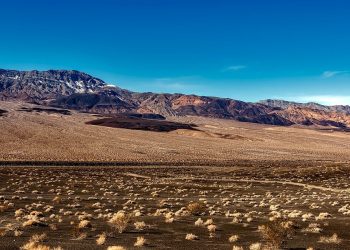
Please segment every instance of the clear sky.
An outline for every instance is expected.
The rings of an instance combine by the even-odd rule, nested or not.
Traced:
[[[255,101],[268,98],[280,98],[298,101],[315,101],[327,104],[350,104],[350,0],[180,0],[15,0],[0,0],[1,15],[0,46],[0,68],[25,70],[32,69],[44,70],[49,69],[74,69],[83,71],[98,77],[112,84],[135,91],[173,92],[226,97],[248,101]]]

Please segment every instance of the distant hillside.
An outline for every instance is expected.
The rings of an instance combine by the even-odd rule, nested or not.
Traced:
[[[327,106],[312,102],[307,103],[303,103],[293,102],[282,100],[266,99],[268,100],[263,100],[258,102],[260,103],[271,107],[281,108],[284,109],[294,106],[292,107],[306,108],[320,110],[330,112],[339,112],[344,113],[349,115],[350,113],[350,106],[346,105],[341,105]]]
[[[108,85],[103,81],[87,74],[77,71],[64,70],[32,71],[0,70],[0,100],[17,100],[69,109],[105,114],[122,113],[147,113],[158,114],[166,117],[191,115],[236,120],[246,122],[287,126],[295,124],[304,125],[310,125],[329,126],[343,129],[350,127],[350,106],[326,106],[315,103],[299,103],[280,100],[267,100],[256,103],[251,103],[225,98],[178,94],[137,93]]]

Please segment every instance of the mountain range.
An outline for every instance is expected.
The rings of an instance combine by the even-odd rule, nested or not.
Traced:
[[[180,116],[200,116],[266,124],[286,126],[295,125],[306,125],[329,126],[342,129],[350,128],[350,106],[327,106],[314,103],[299,103],[280,100],[266,100],[255,103],[223,98],[180,94],[140,93],[129,91],[106,83],[102,80],[81,72],[73,70],[28,71],[6,70],[0,69],[0,100],[19,100],[37,104],[102,114],[130,113],[151,114],[157,114],[165,117]]]

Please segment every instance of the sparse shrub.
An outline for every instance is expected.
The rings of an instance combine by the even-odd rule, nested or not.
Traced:
[[[86,220],[83,220],[79,222],[78,227],[80,229],[87,228],[92,226],[90,221]]]
[[[145,238],[141,236],[142,237],[137,237],[137,239],[135,243],[134,242],[134,246],[138,247],[142,247],[142,246],[146,245],[147,242]]]
[[[262,244],[260,243],[254,243],[249,246],[249,250],[262,250],[263,248],[262,249]]]
[[[173,218],[174,214],[171,212],[167,213],[165,215],[165,222],[168,223],[172,223],[174,220],[174,216]]]
[[[205,210],[206,208],[204,204],[199,202],[193,202],[189,204],[188,203],[187,209],[191,214],[197,216],[201,215],[205,213]]]
[[[103,245],[105,243],[106,239],[106,234],[104,233],[100,234],[102,235],[98,235],[98,237],[96,241],[96,244],[99,245]]]
[[[15,211],[15,217],[20,217],[24,215],[25,213],[24,209],[19,209]]]
[[[109,221],[109,222],[119,233],[123,233],[127,227],[129,222],[131,218],[131,216],[123,211],[120,211],[113,215],[113,216]]]
[[[207,219],[205,223],[203,224],[206,226],[210,225],[214,223],[213,220],[214,219]]]
[[[51,247],[41,244],[37,243],[39,242],[30,241],[24,245],[19,249],[24,250],[64,250],[60,247]]]
[[[127,249],[121,246],[110,246],[106,249],[109,250],[125,250]]]
[[[211,233],[215,233],[217,227],[215,226],[217,225],[211,224],[207,226],[208,231]]]
[[[43,242],[47,237],[47,236],[44,232],[43,234],[39,234],[41,235],[37,234],[33,235],[30,239],[30,242],[34,242],[36,243]]]
[[[239,246],[235,246],[235,244],[232,249],[233,250],[244,250],[243,247]]]
[[[195,222],[195,226],[202,227],[200,226],[204,226],[204,221],[200,218],[198,218]]]
[[[290,224],[280,220],[276,220],[276,221],[269,222],[268,224],[261,226],[259,226],[259,231],[262,236],[267,243],[266,244],[268,248],[275,249],[279,249],[283,247],[288,239],[294,234],[294,229]]]
[[[310,223],[307,228],[305,228],[301,230],[302,232],[315,233],[319,233],[323,231],[319,224],[315,223]]]
[[[134,223],[134,224],[136,230],[140,230],[140,231],[145,229],[147,225],[146,224],[144,221],[138,221]]]
[[[186,234],[186,235],[185,239],[188,240],[198,240],[198,236],[195,235],[191,233],[190,234]]]
[[[21,236],[23,233],[23,231],[16,229],[14,231],[14,236],[17,237]]]
[[[339,238],[337,234],[333,234],[333,235],[329,237],[325,236],[321,236],[319,240],[320,243],[333,244],[337,244],[341,243],[342,240]]]
[[[50,224],[49,226],[52,231],[56,231],[58,228],[56,224]]]
[[[232,243],[238,241],[239,237],[238,235],[233,235],[229,237],[229,242]]]
[[[28,220],[24,222],[23,222],[22,226],[24,227],[33,226],[42,226],[44,227],[49,226],[47,224],[43,222],[36,219],[30,219]]]
[[[331,214],[330,214],[326,212],[321,212],[316,218],[316,220],[323,220],[328,219],[332,217]]]
[[[50,250],[50,247],[48,246],[42,245],[35,242],[29,242],[27,243],[20,248],[22,250]]]

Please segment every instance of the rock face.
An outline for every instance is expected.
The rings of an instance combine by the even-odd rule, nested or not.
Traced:
[[[350,106],[345,105],[341,105],[327,106],[312,102],[306,103],[300,103],[281,100],[280,100],[266,99],[268,100],[263,100],[259,102],[259,103],[267,105],[267,106],[285,109],[292,107],[306,108],[310,109],[319,110],[329,112],[338,112],[350,115]]]
[[[61,70],[35,71],[0,70],[0,100],[19,100],[62,108],[105,114],[129,113],[154,114],[166,117],[173,116],[184,116],[189,115],[238,120],[238,121],[287,126],[295,124],[306,125],[330,126],[343,129],[350,127],[350,106],[326,106],[315,103],[299,103],[280,100],[267,100],[256,103],[250,103],[224,98],[209,97],[192,95],[174,94],[136,93],[113,86],[107,85],[104,81],[81,72]]]
[[[104,85],[103,81],[81,72],[75,71],[56,70],[44,71],[26,71],[4,70],[0,70],[0,99],[19,99],[31,102],[38,102],[38,103],[52,99],[55,99],[61,96],[67,96],[76,93],[92,93]]]

